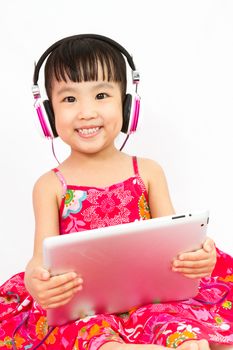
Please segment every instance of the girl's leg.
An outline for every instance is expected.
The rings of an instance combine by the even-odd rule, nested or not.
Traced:
[[[233,345],[229,345],[215,344],[210,344],[210,349],[213,350],[233,350]]]
[[[107,343],[106,343],[99,348],[99,350],[145,350],[165,350],[166,348],[162,346],[157,345],[153,345],[135,344],[125,344],[114,342],[109,342]]]
[[[108,342],[103,345],[98,349],[101,350],[164,350],[169,348],[163,346],[150,344],[123,344],[115,342]],[[191,340],[185,342],[179,346],[178,345],[177,349],[182,350],[210,350],[209,343],[205,340],[201,340],[197,341],[195,340]],[[215,349],[218,350],[224,350],[222,349]],[[231,350],[233,349],[229,349],[227,350]]]

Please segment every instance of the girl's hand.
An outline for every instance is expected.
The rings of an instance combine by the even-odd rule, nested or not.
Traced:
[[[210,276],[215,266],[216,262],[216,252],[215,245],[213,239],[207,238],[203,244],[203,247],[193,252],[182,253],[173,261],[172,270],[178,272],[183,273],[186,277],[193,278],[200,278]]]
[[[31,271],[30,278],[26,278],[26,286],[29,292],[33,297],[44,309],[53,308],[63,305],[69,302],[75,293],[81,290],[83,281],[75,272],[71,272],[64,274],[51,277],[49,272],[41,267],[36,267]]]

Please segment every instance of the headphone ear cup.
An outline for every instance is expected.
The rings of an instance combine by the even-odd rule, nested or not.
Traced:
[[[48,119],[51,129],[53,133],[53,138],[58,137],[58,136],[55,125],[55,118],[52,106],[49,100],[44,100],[43,103]]]
[[[126,134],[128,133],[130,117],[131,113],[132,103],[132,95],[130,94],[126,94],[124,101],[123,108],[123,123],[121,131]]]

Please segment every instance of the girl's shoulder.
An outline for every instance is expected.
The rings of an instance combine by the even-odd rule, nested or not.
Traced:
[[[161,165],[157,162],[150,159],[140,158],[139,157],[138,162],[139,170],[148,188],[148,192],[150,211],[152,217],[157,217],[169,215],[173,214],[174,210],[170,196],[167,182],[165,174],[163,169]]]
[[[39,177],[36,181],[34,185],[33,192],[34,195],[45,195],[46,193],[46,197],[50,196],[54,196],[56,197],[60,195],[61,189],[60,184],[54,172],[50,170]]]
[[[159,189],[167,187],[167,179],[164,170],[161,165],[157,162],[151,159],[145,158],[137,158],[138,160],[138,166],[139,172],[145,183],[147,188],[148,188],[148,192],[155,189],[157,193]]]
[[[145,158],[137,157],[138,166],[140,174],[149,181],[152,179],[157,179],[164,178],[165,176],[164,171],[162,167],[157,161],[147,158]]]

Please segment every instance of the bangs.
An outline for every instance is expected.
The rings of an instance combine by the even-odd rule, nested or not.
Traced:
[[[72,57],[69,57],[65,60],[60,60],[56,57],[53,67],[53,74],[56,80],[59,81],[63,80],[67,82],[67,78],[72,81],[75,82],[97,81],[100,77],[99,76],[101,72],[103,80],[114,81],[119,81],[123,80],[118,75],[116,69],[114,69],[115,63],[110,60],[108,56],[98,55],[92,51],[88,57],[84,56],[80,57],[76,60]]]
[[[60,46],[50,54],[45,66],[45,85],[49,99],[51,95],[52,82],[55,78],[58,81],[65,81],[70,80],[74,82],[79,82],[96,81],[100,79],[108,81],[120,82],[122,86],[122,94],[124,95],[126,91],[126,64],[123,55],[108,44],[98,40],[88,39],[81,39],[79,40],[66,42]]]

